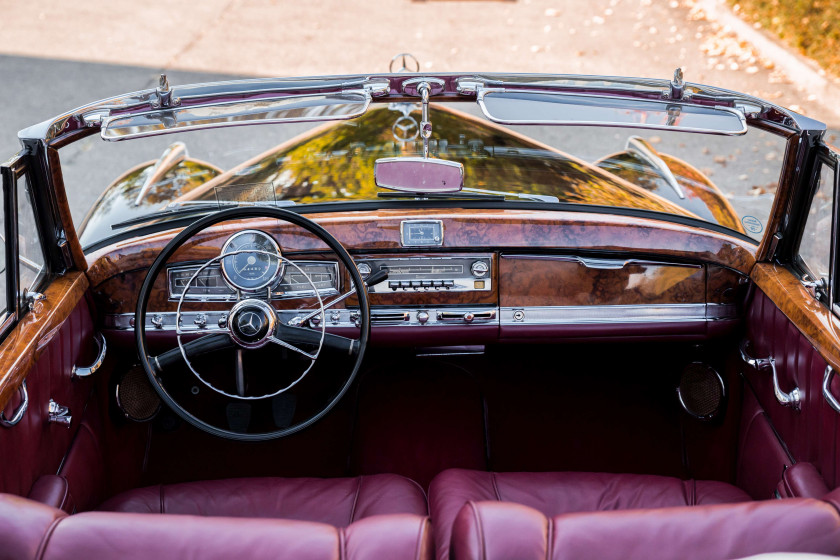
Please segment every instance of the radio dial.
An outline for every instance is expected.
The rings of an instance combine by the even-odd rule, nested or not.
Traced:
[[[489,267],[486,262],[482,261],[474,261],[471,266],[471,272],[474,277],[480,278],[486,276],[489,270]]]

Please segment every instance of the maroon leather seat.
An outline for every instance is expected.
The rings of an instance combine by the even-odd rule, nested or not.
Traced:
[[[414,481],[388,473],[351,478],[331,479],[301,478],[253,478],[207,481],[155,486],[128,491],[103,503],[98,510],[118,512],[179,514],[209,516],[275,518],[319,522],[343,528],[355,521],[376,515],[405,513],[426,516],[428,511],[425,493]]]
[[[450,469],[439,474],[430,485],[429,502],[437,549],[437,558],[444,559],[448,557],[450,537],[456,516],[466,502],[493,501],[510,502],[527,506],[549,517],[568,513],[718,504],[752,501],[745,492],[729,484],[713,481],[683,481],[675,478],[649,475],[561,472],[533,473],[495,473],[458,469]]]
[[[454,522],[451,553],[453,560],[580,560],[596,558],[600,560],[726,560],[773,552],[816,553],[834,555],[840,554],[840,516],[834,506],[819,500],[798,498],[725,505],[600,512],[546,516],[534,509],[517,504],[494,502],[470,502],[462,508]]]
[[[155,516],[135,514],[94,512],[68,516],[62,511],[15,496],[0,494],[0,560],[68,560],[85,559],[162,560],[192,558],[228,560],[234,558],[285,560],[350,560],[361,559],[432,560],[433,546],[427,517],[407,514],[377,516],[352,523],[344,529],[321,523],[272,519],[212,518],[185,515]]]

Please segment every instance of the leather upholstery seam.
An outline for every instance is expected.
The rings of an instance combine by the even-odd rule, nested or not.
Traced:
[[[418,483],[412,479],[401,475],[395,475],[399,476],[413,485],[420,491],[424,498],[425,505],[426,509],[426,516],[430,515],[430,510],[429,499],[428,495],[423,487]]]
[[[347,552],[346,539],[346,528],[338,529],[339,553],[339,559],[343,560],[349,557]]]
[[[420,528],[415,547],[415,560],[421,560],[421,556],[423,549],[424,536],[427,530],[428,519],[427,517],[423,517],[420,522]]]
[[[53,521],[42,539],[35,557],[36,560],[43,560],[47,548],[56,528],[61,521],[67,518],[66,514],[61,516]]]
[[[489,474],[491,474],[491,478],[493,486],[494,492],[498,501],[503,501],[500,493],[497,481],[497,476],[495,472],[493,472]]]
[[[164,489],[164,485],[160,483],[159,487],[160,511],[161,514],[165,514],[165,504]]]
[[[479,560],[486,560],[486,549],[483,531],[483,524],[480,513],[476,504],[474,501],[467,502],[472,509],[476,519],[476,527],[479,551]]]
[[[64,490],[63,496],[60,503],[58,508],[63,510],[65,505],[68,503],[68,499],[70,495],[69,483],[65,477],[59,477],[62,482],[63,482]]]
[[[356,509],[361,491],[362,485],[362,481],[365,475],[360,475],[358,478],[358,482],[356,491],[351,509],[349,523],[353,523],[355,518]]]
[[[547,530],[546,553],[545,560],[551,560],[552,555],[554,530],[554,522],[553,518],[547,518]]]

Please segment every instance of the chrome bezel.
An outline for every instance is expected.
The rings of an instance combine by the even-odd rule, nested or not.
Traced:
[[[279,246],[272,236],[260,230],[249,229],[238,232],[227,239],[220,252],[220,267],[223,279],[236,291],[249,292],[254,292],[268,287],[274,284],[277,280],[283,276],[285,268]],[[226,269],[225,263],[226,253],[233,241],[244,235],[258,235],[263,237],[269,241],[274,251],[277,261],[277,268],[275,272],[268,280],[257,286],[251,287],[242,287],[232,280]]]
[[[402,247],[427,247],[442,246],[444,241],[444,228],[442,220],[416,219],[418,220],[402,220],[400,223],[400,242]],[[429,244],[410,244],[406,243],[405,228],[405,224],[430,224],[437,225],[440,230],[440,240],[437,242]]]

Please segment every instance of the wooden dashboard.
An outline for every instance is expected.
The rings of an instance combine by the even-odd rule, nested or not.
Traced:
[[[402,289],[384,284],[371,291],[373,341],[391,344],[461,344],[608,337],[670,337],[700,339],[727,332],[736,323],[748,273],[754,265],[755,246],[729,235],[662,221],[609,214],[508,210],[385,210],[373,212],[309,215],[338,239],[358,263],[371,259],[428,259],[485,257],[490,265],[482,290],[452,291],[438,287]],[[150,264],[176,232],[168,231],[115,244],[88,255],[88,277],[107,330],[131,330],[138,292]],[[255,219],[220,224],[197,235],[178,250],[169,265],[202,262],[219,255],[223,244],[231,235],[246,228],[262,230],[274,237],[286,259],[336,260],[321,241],[297,227],[271,219]],[[400,222],[419,219],[439,220],[445,232],[438,246],[420,248],[401,245]],[[176,307],[163,274],[157,280],[147,312],[173,321]],[[326,327],[352,335],[354,300],[352,296],[331,308]],[[186,318],[204,314],[203,322],[213,325],[232,304],[217,301],[185,302]],[[291,317],[300,309],[314,309],[314,297],[273,300],[274,307]],[[341,268],[339,292],[345,292],[350,285],[347,273]]]

